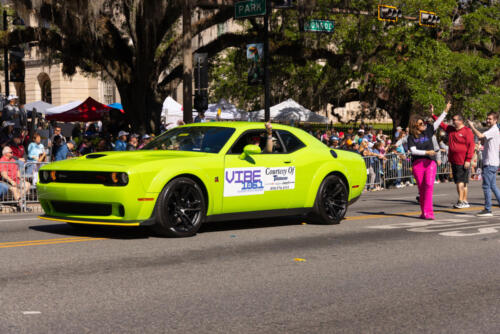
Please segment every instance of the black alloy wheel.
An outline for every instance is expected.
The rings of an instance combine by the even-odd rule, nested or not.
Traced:
[[[153,227],[154,231],[164,236],[173,237],[186,237],[195,235],[205,218],[206,212],[206,201],[201,187],[192,179],[185,177],[179,177],[169,182],[161,192],[156,205],[156,223]]]
[[[348,190],[344,181],[338,175],[329,175],[324,179],[319,188],[316,199],[314,209],[312,216],[312,220],[317,223],[324,224],[339,224],[344,217],[348,206]]]

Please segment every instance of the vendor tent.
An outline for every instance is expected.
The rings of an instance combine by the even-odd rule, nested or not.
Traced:
[[[236,106],[224,99],[221,99],[218,103],[214,104],[209,104],[207,111],[205,113],[205,118],[208,120],[216,120],[217,118],[219,108],[221,112],[218,120],[240,120],[247,121],[249,116],[248,112],[239,109],[238,110]]]
[[[39,113],[45,114],[47,109],[54,107],[52,104],[42,101],[37,101],[29,103],[28,103],[24,105],[24,108],[28,114],[29,116],[33,110],[34,108]]]
[[[89,97],[84,102],[76,101],[60,106],[52,108],[46,109],[46,119],[64,122],[78,122],[97,121],[102,119],[105,112],[109,112],[111,108],[105,105],[100,103]]]
[[[296,102],[292,99],[289,99],[270,108],[270,117],[271,121],[280,122],[292,121],[296,122],[311,123],[327,123],[328,121],[327,117],[318,114],[309,110]],[[264,110],[261,110],[252,114],[251,119],[257,121],[264,121]]]
[[[164,100],[162,110],[161,117],[165,119],[165,124],[171,123],[175,123],[179,120],[183,120],[183,109],[182,105],[173,99],[173,98],[169,96]],[[197,114],[197,113],[194,109],[193,112],[193,120]]]

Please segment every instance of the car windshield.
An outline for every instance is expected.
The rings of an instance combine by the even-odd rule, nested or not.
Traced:
[[[166,132],[153,141],[144,146],[143,150],[168,150],[189,151],[213,153],[218,153],[234,132],[235,128],[223,127],[195,126],[189,126],[185,127],[178,127]]]

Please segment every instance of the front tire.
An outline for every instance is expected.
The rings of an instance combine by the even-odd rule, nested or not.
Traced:
[[[201,187],[192,179],[185,177],[179,177],[169,182],[161,192],[156,205],[156,224],[152,226],[154,231],[161,235],[169,237],[188,237],[196,234],[205,218],[206,212],[206,201]]]
[[[311,216],[313,222],[321,224],[339,224],[344,217],[347,210],[348,202],[348,190],[344,181],[338,175],[329,175],[324,179],[319,188],[316,198],[313,212]]]

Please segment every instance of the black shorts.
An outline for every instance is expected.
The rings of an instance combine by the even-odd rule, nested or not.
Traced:
[[[467,184],[469,181],[470,172],[470,168],[468,169],[464,168],[464,165],[458,165],[452,164],[452,172],[455,184],[462,183]]]

